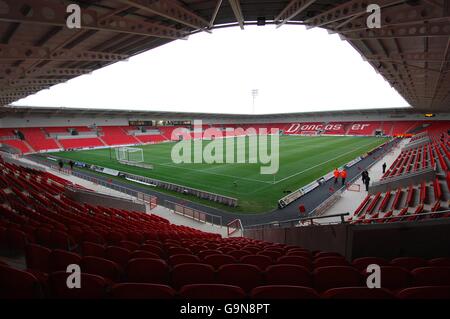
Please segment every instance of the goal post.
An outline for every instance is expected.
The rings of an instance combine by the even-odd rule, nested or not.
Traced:
[[[141,148],[128,147],[119,147],[115,149],[116,157],[116,158],[119,162],[140,163],[144,162],[144,158],[143,151]]]

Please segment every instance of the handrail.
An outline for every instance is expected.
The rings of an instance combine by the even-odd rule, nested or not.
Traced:
[[[358,221],[358,220],[348,222],[353,225],[359,225],[363,224],[368,225],[367,222],[371,222],[380,220],[393,219],[399,219],[399,222],[404,222],[408,220],[401,220],[403,219],[407,219],[413,217],[418,217],[432,215],[438,215],[446,213],[450,213],[450,210],[446,210],[442,211],[439,211],[431,212],[407,214],[406,215],[398,216],[381,217],[375,218],[366,219]]]
[[[266,226],[270,228],[273,227],[280,227],[284,224],[289,224],[292,226],[299,223],[306,221],[310,221],[312,224],[313,220],[329,218],[337,217],[341,217],[341,223],[345,223],[344,215],[345,216],[351,215],[348,213],[339,213],[341,214],[336,214],[321,216],[312,216],[295,219],[293,219],[282,221],[275,221],[270,223],[258,224],[257,224],[246,226],[246,229],[253,228],[265,228]]]
[[[244,228],[240,219],[235,219],[233,220],[227,224],[227,233],[228,237],[233,234],[239,231],[240,229],[243,233],[244,229]],[[234,225],[236,225],[236,227],[231,227]],[[231,232],[230,230],[231,228]]]
[[[212,225],[216,225],[222,227],[223,225],[222,220],[222,216],[216,215],[202,211],[186,206],[182,204],[167,200],[166,200],[164,206],[174,212],[197,221],[205,223],[209,223]],[[180,210],[175,208],[182,208]]]

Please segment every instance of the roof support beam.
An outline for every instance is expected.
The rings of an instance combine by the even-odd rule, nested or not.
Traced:
[[[285,24],[305,10],[317,0],[292,0],[275,18],[274,20],[277,24],[277,28],[278,28]]]
[[[305,23],[310,27],[318,27],[325,26],[329,24],[344,20],[347,20],[355,16],[359,17],[367,14],[367,8],[368,4],[366,0],[351,0],[353,1],[348,1],[316,16],[306,20]],[[405,0],[379,0],[376,2],[382,9],[391,6],[405,3]]]
[[[15,80],[0,80],[0,84],[3,88],[8,87],[14,87],[33,86],[43,86],[47,85],[48,86],[57,84],[62,83],[67,81],[67,79],[19,79]]]
[[[128,55],[108,53],[92,51],[84,51],[64,49],[58,49],[53,52],[48,48],[29,46],[19,46],[1,45],[0,43],[0,60],[16,60],[20,59],[27,60],[41,60],[64,61],[121,61],[127,59]]]
[[[205,30],[209,27],[209,22],[204,19],[175,1],[171,0],[147,1],[149,0],[116,0],[119,2],[138,8],[142,10],[165,18],[169,20],[174,21],[194,29]]]
[[[405,53],[393,53],[385,55],[378,54],[374,55],[365,55],[365,59],[369,61],[392,62],[390,61],[399,62],[403,61],[408,62],[440,62],[444,63],[445,62],[450,61],[448,58],[442,56],[442,53],[426,52],[409,52]]]
[[[209,26],[211,29],[214,25],[217,15],[222,4],[223,0],[218,0],[218,1],[215,8],[209,24]]]
[[[382,39],[405,38],[435,37],[446,37],[450,36],[450,25],[449,20],[445,22],[432,22],[425,24],[412,24],[401,26],[395,26],[376,29],[370,29],[350,32],[342,35],[346,40],[367,39]]]
[[[115,15],[111,15],[106,18],[99,17],[97,11],[86,9],[82,9],[82,21],[81,28],[103,31],[109,31],[156,37],[175,39],[185,38],[186,34],[183,31],[156,23],[129,19]],[[16,1],[6,3],[6,8],[0,12],[0,21],[8,22],[29,23],[59,26],[66,28],[66,6],[54,2],[39,0],[14,0]],[[27,15],[20,9],[26,6],[31,7],[33,14]]]
[[[244,28],[244,19],[242,11],[240,4],[240,0],[229,0],[232,10],[241,29],[242,31]]]
[[[90,73],[94,70],[90,69],[60,68],[45,68],[47,67],[39,68],[34,68],[27,70],[22,67],[0,67],[0,77],[8,78],[9,79],[22,77],[26,77],[31,78],[29,77],[46,76],[77,76]]]

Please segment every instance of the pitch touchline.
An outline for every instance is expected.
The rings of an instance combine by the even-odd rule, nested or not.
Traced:
[[[369,143],[362,146],[345,153],[333,158],[329,160],[316,165],[308,168],[304,170],[291,175],[279,180],[274,183],[270,183],[273,184],[278,184],[278,183],[291,178],[298,175],[302,174],[315,168],[323,165],[337,159],[353,152],[357,150],[372,144],[376,144],[374,143]]]

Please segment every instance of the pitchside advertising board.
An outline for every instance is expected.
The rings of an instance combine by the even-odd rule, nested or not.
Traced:
[[[307,131],[329,131],[342,132],[345,124],[339,123],[332,123],[328,124],[318,123],[313,124],[311,123],[292,123],[289,127],[284,133],[291,134],[296,134]],[[352,124],[350,130],[353,131],[363,131],[370,127],[373,124],[363,123],[356,124]]]

